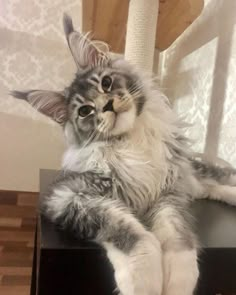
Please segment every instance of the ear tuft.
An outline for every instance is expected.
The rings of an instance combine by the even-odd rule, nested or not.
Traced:
[[[30,91],[21,92],[19,91],[13,91],[12,90],[11,95],[19,99],[25,100],[36,109],[43,114],[49,117],[58,123],[62,125],[64,125],[67,120],[67,107],[63,93],[64,92],[57,92],[42,90],[32,90]]]
[[[15,91],[11,91],[10,94],[12,96],[19,99],[26,100],[27,100],[27,97],[29,93],[29,91],[27,92]]]
[[[70,16],[65,13],[63,17],[63,22],[64,30],[69,47],[78,69],[82,70],[91,67],[99,65],[103,65],[108,62],[109,59],[107,54],[108,50],[108,46],[106,46],[104,42],[94,41],[90,40],[88,36],[90,34],[83,34],[79,32],[74,30],[73,24],[72,20]]]
[[[73,23],[71,18],[68,14],[64,13],[63,18],[63,24],[64,30],[66,37],[67,41],[68,40],[68,36],[74,31]]]

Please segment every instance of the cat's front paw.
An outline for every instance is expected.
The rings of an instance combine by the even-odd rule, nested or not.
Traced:
[[[151,235],[148,235],[141,240],[140,240],[130,252],[127,256],[120,257],[119,263],[115,269],[115,278],[121,295],[160,295],[162,290],[162,264],[161,249],[158,241]]]

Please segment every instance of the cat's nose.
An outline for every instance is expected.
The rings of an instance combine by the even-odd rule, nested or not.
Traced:
[[[113,99],[112,99],[107,102],[107,103],[103,108],[103,112],[110,111],[114,112],[113,103]]]

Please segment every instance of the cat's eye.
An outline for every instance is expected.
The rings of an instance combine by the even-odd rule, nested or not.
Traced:
[[[106,75],[102,78],[101,84],[103,91],[107,92],[108,91],[110,90],[112,83],[112,78],[110,76]]]
[[[94,107],[89,105],[83,105],[85,106],[81,106],[78,111],[79,116],[83,118],[88,116],[89,115],[93,112],[94,112]]]

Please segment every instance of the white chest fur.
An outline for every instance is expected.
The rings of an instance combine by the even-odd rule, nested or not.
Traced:
[[[69,170],[80,172],[89,171],[96,171],[108,174],[112,171],[114,171],[123,192],[124,192],[127,203],[131,203],[138,210],[145,210],[145,207],[158,196],[164,182],[166,175],[166,167],[161,162],[162,155],[160,155],[160,151],[153,151],[153,147],[149,145],[134,144],[129,141],[125,142],[119,142],[114,144],[108,145],[106,143],[100,142],[93,143],[85,148],[81,149],[75,146],[70,147],[65,154],[63,161],[63,168]]]

